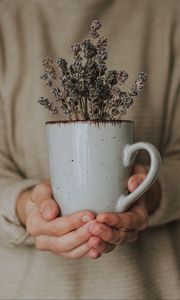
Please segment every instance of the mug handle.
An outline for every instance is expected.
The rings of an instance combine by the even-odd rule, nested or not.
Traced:
[[[125,146],[123,154],[123,162],[125,167],[130,167],[133,163],[134,159],[132,158],[138,153],[133,153],[135,152],[142,149],[148,151],[150,158],[151,162],[149,171],[146,177],[142,183],[131,193],[126,196],[125,195],[121,195],[117,201],[116,203],[115,210],[117,212],[123,212],[127,211],[130,206],[150,188],[153,183],[154,183],[158,176],[161,163],[161,157],[158,150],[151,144],[146,142],[139,142],[129,145],[129,144]]]

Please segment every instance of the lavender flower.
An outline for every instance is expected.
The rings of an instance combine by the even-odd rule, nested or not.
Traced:
[[[128,73],[125,71],[107,70],[106,61],[108,57],[107,48],[108,40],[99,34],[99,29],[101,28],[101,24],[99,20],[94,20],[91,25],[90,33],[88,38],[83,40],[80,44],[75,43],[70,46],[73,54],[73,61],[70,65],[64,58],[59,58],[55,61],[51,58],[47,57],[43,59],[42,63],[45,69],[40,78],[45,81],[45,84],[50,87],[53,100],[50,101],[48,98],[40,97],[38,102],[46,108],[53,114],[58,114],[61,110],[70,120],[74,119],[79,120],[118,120],[125,114],[130,106],[134,103],[134,99],[142,89],[148,76],[142,72],[138,73],[137,78],[129,91],[124,91],[120,88],[128,80]]]

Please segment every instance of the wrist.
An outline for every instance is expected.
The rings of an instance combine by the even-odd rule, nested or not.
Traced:
[[[22,225],[22,226],[26,227],[26,210],[27,204],[29,200],[31,193],[32,192],[30,188],[29,190],[23,191],[19,196],[16,201],[16,213],[20,222]]]

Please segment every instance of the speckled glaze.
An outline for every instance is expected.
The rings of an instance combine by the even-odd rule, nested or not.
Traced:
[[[58,122],[46,122],[47,132],[47,140],[48,146],[50,175],[54,197],[60,206],[62,215],[66,215],[78,211],[87,209],[96,213],[105,212],[122,212],[127,210],[153,183],[157,178],[161,160],[159,153],[154,146],[148,143],[141,142],[133,144],[133,137],[134,123],[130,121],[107,121],[103,122],[87,121],[77,121],[67,122],[60,121]],[[127,182],[130,175],[132,166],[138,150],[144,149],[149,152],[151,160],[151,164],[149,172],[143,183],[132,193],[128,195],[127,190]]]

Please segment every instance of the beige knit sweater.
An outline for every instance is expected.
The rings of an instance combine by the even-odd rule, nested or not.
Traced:
[[[179,90],[180,68],[180,1],[171,0],[52,0],[5,0],[0,2],[0,298],[17,299],[156,299],[180,299],[180,186],[179,182],[180,172],[180,95]],[[47,111],[37,103],[38,96],[47,95],[47,91],[39,77],[42,71],[41,61],[44,56],[63,57],[69,59],[71,55],[70,48],[71,43],[81,41],[87,34],[91,21],[96,17],[100,18],[104,28],[104,33],[109,40],[109,67],[129,71],[130,81],[134,80],[138,71],[146,71],[149,76],[148,84],[126,117],[135,121],[135,141],[149,141],[159,148],[162,156],[162,166],[159,178],[162,188],[162,199],[160,207],[150,218],[150,226],[147,231],[142,232],[138,241],[118,247],[112,252],[95,261],[88,259],[73,261],[49,253],[36,250],[33,244],[33,240],[19,222],[15,212],[15,201],[20,192],[49,176],[48,169],[45,129],[45,121],[53,119]],[[138,162],[148,164],[148,157],[142,152],[138,157]]]

